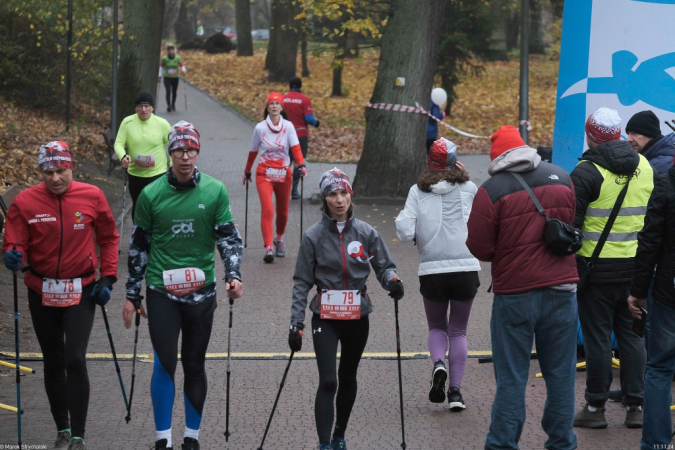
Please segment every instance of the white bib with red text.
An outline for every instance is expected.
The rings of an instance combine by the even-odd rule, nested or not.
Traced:
[[[346,320],[358,320],[361,316],[361,293],[357,290],[328,290],[320,293],[320,305],[321,303],[320,315],[321,319]]]
[[[266,177],[268,181],[273,182],[284,182],[286,178],[287,170],[286,168],[275,168],[267,167],[266,170]]]
[[[168,292],[179,297],[191,294],[197,291],[205,285],[205,274],[201,269],[195,268],[178,268],[180,269],[175,269],[163,271],[164,288]]]
[[[82,278],[66,279],[53,279],[43,278],[42,295],[42,305],[49,307],[65,307],[74,306],[79,304],[82,296]]]
[[[136,154],[135,159],[135,164],[140,167],[154,167],[155,165],[155,159],[154,154],[146,155]]]

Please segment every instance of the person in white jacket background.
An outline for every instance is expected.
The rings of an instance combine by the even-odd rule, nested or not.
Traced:
[[[460,411],[466,408],[461,392],[461,385],[468,354],[466,330],[474,297],[480,284],[478,274],[480,263],[469,251],[465,243],[468,235],[467,224],[477,187],[470,179],[461,162],[457,161],[456,145],[445,138],[441,138],[432,145],[428,155],[428,167],[409,192],[405,206],[396,219],[397,234],[401,241],[415,241],[419,252],[420,262],[418,274],[429,329],[428,346],[434,363],[429,398],[433,403],[443,403],[446,397],[445,386],[448,374],[444,361],[447,353],[449,374],[449,388],[447,393],[450,410]]]

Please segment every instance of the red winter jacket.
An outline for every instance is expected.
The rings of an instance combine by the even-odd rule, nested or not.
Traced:
[[[550,251],[543,239],[545,220],[539,213],[531,199],[520,183],[510,172],[518,172],[526,181],[550,218],[555,218],[569,224],[573,222],[576,204],[574,190],[569,174],[558,166],[541,161],[535,150],[528,147],[521,147],[500,155],[490,165],[489,172],[491,176],[478,190],[468,222],[468,238],[466,244],[473,255],[481,261],[491,261],[493,289],[496,294],[512,294],[547,287],[578,282],[578,276],[574,255],[561,257]]]
[[[40,293],[42,292],[42,279],[34,274],[33,271],[47,278],[64,279],[77,278],[84,274],[92,273],[82,279],[82,287],[94,281],[95,271],[99,266],[95,244],[99,246],[101,259],[100,276],[110,276],[117,280],[117,269],[119,237],[114,219],[104,194],[99,188],[92,185],[72,181],[66,191],[61,195],[53,195],[43,183],[22,192],[14,200],[9,208],[3,246],[3,253],[13,248],[14,244],[23,255],[23,263],[31,266],[32,270],[26,273],[25,283],[28,288]]]

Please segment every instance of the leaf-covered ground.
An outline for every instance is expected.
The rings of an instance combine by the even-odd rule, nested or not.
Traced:
[[[343,97],[331,97],[332,83],[332,71],[329,58],[308,55],[311,76],[303,80],[303,92],[311,98],[316,116],[321,122],[321,126],[310,131],[309,159],[333,162],[355,162],[360,158],[365,130],[364,108],[371,96],[376,78],[379,56],[378,51],[363,51],[360,60],[347,60],[343,73]],[[236,57],[235,53],[210,55],[200,51],[182,51],[181,56],[189,69],[187,80],[229,105],[251,120],[258,121],[262,118],[265,99],[270,91],[287,92],[287,83],[269,83],[264,69],[265,49],[258,49],[253,57]],[[509,124],[518,127],[519,89],[519,61],[485,63],[485,74],[480,78],[466,77],[457,90],[458,96],[451,115],[444,121],[471,134],[490,136],[499,126]],[[532,57],[530,61],[530,122],[533,127],[530,136],[530,146],[550,146],[552,141],[557,77],[557,63],[542,57]],[[464,137],[441,126],[441,134],[456,143],[461,154],[489,153],[490,141],[486,139],[475,139]],[[425,105],[429,99],[419,99],[420,104]],[[301,66],[298,58],[298,71]]]
[[[39,146],[51,141],[58,140],[65,141],[70,147],[75,163],[74,179],[85,179],[93,176],[78,168],[77,163],[85,159],[90,160],[103,161],[108,157],[103,138],[99,133],[105,129],[103,124],[107,121],[105,114],[86,107],[82,114],[87,120],[78,122],[73,121],[69,132],[65,132],[65,122],[63,117],[56,117],[44,111],[22,108],[0,98],[0,192],[4,191],[6,181],[18,184],[22,188],[42,182],[37,164]]]

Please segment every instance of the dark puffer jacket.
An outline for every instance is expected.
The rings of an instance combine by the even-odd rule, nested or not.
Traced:
[[[675,308],[675,167],[671,167],[666,174],[661,175],[650,198],[644,228],[638,235],[638,247],[635,259],[635,269],[630,294],[638,298],[646,298],[649,285],[654,271],[654,267],[658,265],[656,272],[656,278],[654,288],[654,299],[671,308]]]
[[[611,141],[586,151],[583,155],[580,162],[570,174],[576,194],[576,211],[574,221],[574,226],[581,229],[583,225],[588,205],[598,199],[604,179],[597,167],[590,162],[595,163],[618,175],[632,175],[639,164],[640,157],[627,141]],[[631,280],[634,268],[634,257],[628,258],[598,258],[593,271],[593,281],[598,282],[627,282]],[[585,270],[585,258],[577,256],[578,263],[581,271]],[[654,170],[655,182],[658,175]]]
[[[467,245],[472,254],[481,261],[492,261],[493,290],[497,294],[513,294],[541,288],[578,282],[574,256],[559,257],[551,251],[543,240],[545,220],[538,212],[530,197],[519,182],[510,172],[518,172],[526,181],[550,218],[555,218],[570,224],[574,216],[575,196],[569,175],[561,167],[541,161],[535,150],[529,147],[519,147],[502,154],[490,164],[489,171],[491,177],[478,189],[469,219]]]
[[[675,154],[675,133],[670,133],[669,135],[661,137],[660,139],[651,141],[643,150],[642,154],[659,174],[665,174],[673,165]]]

